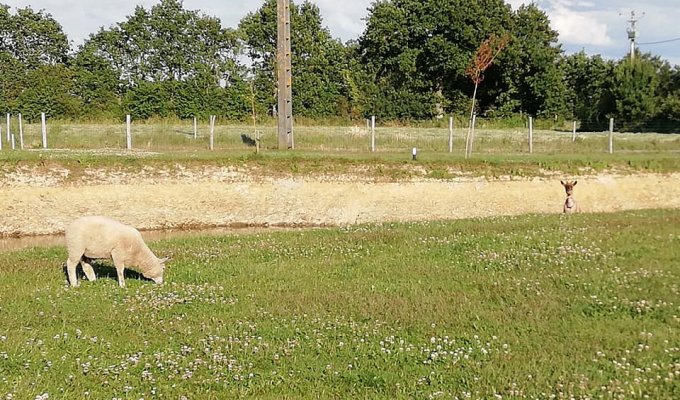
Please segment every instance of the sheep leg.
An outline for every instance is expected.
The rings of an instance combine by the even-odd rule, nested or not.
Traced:
[[[123,288],[125,287],[124,274],[124,262],[123,264],[122,259],[117,253],[113,252],[112,255],[113,262],[117,272],[119,287]]]
[[[76,268],[80,261],[79,259],[75,261],[73,260],[69,257],[66,262],[69,283],[72,287],[76,287],[80,285],[79,284],[77,280],[76,272]]]
[[[92,267],[90,263],[91,259],[83,258],[81,261],[81,265],[84,272],[86,276],[89,281],[94,281],[96,280],[96,276]]]

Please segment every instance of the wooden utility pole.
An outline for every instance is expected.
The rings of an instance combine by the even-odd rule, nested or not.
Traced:
[[[292,148],[293,141],[292,86],[291,34],[290,31],[290,0],[277,0],[277,69],[278,91],[277,101],[278,131],[278,149],[284,149]]]

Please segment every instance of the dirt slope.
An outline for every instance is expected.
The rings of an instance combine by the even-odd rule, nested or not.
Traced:
[[[559,183],[560,177],[550,178],[511,179],[459,178],[452,180],[415,179],[395,182],[375,182],[356,176],[283,177],[254,179],[247,171],[213,167],[206,169],[168,173],[161,171],[144,171],[134,174],[112,171],[89,171],[77,180],[67,179],[69,171],[57,170],[38,172],[34,170],[17,170],[0,179],[0,236],[14,236],[61,233],[68,222],[78,216],[89,214],[105,214],[143,229],[253,225],[261,226],[272,225],[343,225],[367,222],[432,220],[532,213],[560,213],[565,192]],[[604,212],[650,208],[680,208],[680,174],[659,174],[623,175],[607,174],[578,178],[575,194],[583,212]]]

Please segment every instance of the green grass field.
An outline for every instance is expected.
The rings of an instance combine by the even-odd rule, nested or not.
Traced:
[[[549,131],[535,131],[534,153],[528,153],[526,133],[519,129],[496,129],[481,127],[477,130],[473,156],[466,160],[464,156],[465,130],[457,129],[454,135],[453,153],[448,151],[448,131],[446,127],[426,126],[396,126],[379,128],[376,135],[377,152],[370,151],[370,134],[365,126],[298,126],[295,131],[295,150],[278,151],[275,127],[271,125],[216,125],[215,130],[215,151],[208,151],[207,125],[200,125],[197,139],[193,138],[193,126],[187,122],[178,121],[170,122],[158,121],[135,124],[133,130],[133,150],[126,150],[123,124],[96,124],[56,122],[50,122],[48,138],[49,150],[41,150],[40,125],[25,124],[25,151],[11,150],[6,142],[0,154],[0,175],[20,167],[68,168],[71,176],[79,176],[79,169],[98,168],[134,171],[146,167],[157,167],[171,170],[179,166],[217,166],[254,167],[269,174],[307,175],[315,173],[336,174],[357,173],[370,178],[398,179],[411,177],[413,170],[408,166],[417,165],[421,175],[436,179],[448,179],[461,174],[492,177],[503,176],[544,176],[558,172],[574,176],[609,171],[620,173],[654,172],[663,173],[680,171],[680,136],[672,134],[639,134],[615,133],[614,154],[607,154],[607,135],[603,133],[580,133],[576,140],[572,142],[571,132]],[[255,148],[244,143],[240,135],[255,138],[254,130],[261,133],[261,151],[256,155]],[[412,162],[411,147],[418,148],[418,161]]]
[[[453,153],[449,154],[449,132],[446,126],[423,126],[415,124],[411,126],[377,126],[375,135],[376,153],[409,153],[414,146],[423,152],[450,155],[463,155],[467,128],[461,125],[455,126],[453,134]],[[131,127],[133,148],[142,151],[199,151],[209,149],[209,127],[205,121],[199,121],[195,138],[193,123],[189,121],[173,120],[153,120],[146,122],[134,122]],[[47,128],[48,147],[52,149],[101,149],[105,148],[126,149],[126,129],[124,123],[78,123],[58,121],[50,121]],[[362,153],[371,151],[371,130],[358,121],[355,125],[341,126],[300,125],[294,128],[294,147],[301,151],[333,153]],[[579,132],[574,142],[571,131],[543,130],[535,129],[533,136],[533,152],[541,154],[602,154],[608,152],[608,132]],[[216,151],[252,150],[254,145],[242,136],[254,140],[259,134],[262,151],[269,151],[278,148],[276,125],[271,121],[256,125],[237,124],[225,121],[217,123],[214,129],[214,147]],[[498,154],[509,155],[528,154],[528,129],[523,127],[498,129],[492,122],[480,122],[475,132],[474,153],[479,155]],[[680,138],[675,134],[640,134],[615,132],[614,137],[614,151],[619,152],[651,152],[680,151]],[[42,149],[41,124],[24,124],[24,149]],[[18,128],[16,120],[11,129],[18,147]],[[10,147],[3,134],[4,147]]]
[[[139,279],[130,271],[126,289],[118,289],[111,263],[103,262],[96,267],[100,280],[69,289],[62,270],[65,248],[38,248],[2,254],[0,270],[0,399],[131,399],[320,398],[381,398],[680,399],[680,211],[652,211],[607,214],[545,215],[405,224],[364,225],[344,228],[168,239],[149,243],[158,256],[174,255],[162,287]]]

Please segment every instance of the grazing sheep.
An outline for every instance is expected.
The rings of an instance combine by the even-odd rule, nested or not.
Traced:
[[[576,201],[573,196],[574,187],[577,183],[577,181],[560,181],[565,190],[567,196],[564,203],[563,208],[563,213],[577,213],[581,211]]]
[[[103,216],[86,216],[75,220],[65,229],[65,234],[68,257],[66,264],[69,282],[71,286],[78,286],[76,274],[76,267],[80,262],[87,278],[91,281],[97,280],[95,274],[90,264],[91,259],[111,258],[117,271],[118,282],[120,287],[125,287],[124,276],[124,267],[135,266],[141,272],[143,276],[159,284],[163,283],[164,263],[169,259],[165,258],[160,259],[155,256],[145,243],[139,231],[133,227]]]

